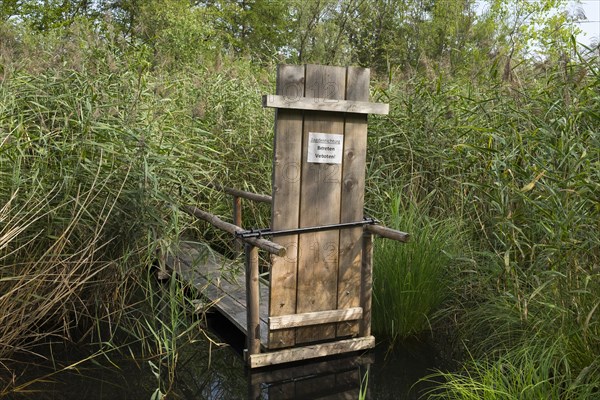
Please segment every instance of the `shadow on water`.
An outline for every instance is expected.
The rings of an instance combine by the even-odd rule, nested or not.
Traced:
[[[182,348],[178,360],[175,381],[169,392],[168,399],[205,399],[209,400],[252,399],[280,400],[285,399],[358,399],[362,382],[368,382],[366,398],[375,400],[394,399],[417,399],[427,385],[418,380],[443,366],[432,345],[424,341],[398,346],[391,352],[385,343],[379,343],[374,351],[311,362],[297,363],[276,368],[262,369],[250,372],[245,366],[241,355],[244,344],[244,337],[220,315],[213,315],[208,320],[209,331],[218,333],[220,339],[230,345],[219,345],[200,336],[198,340]],[[99,357],[48,377],[26,388],[24,392],[6,398],[19,399],[151,399],[158,386],[158,380],[152,371],[149,360],[113,357],[109,360]],[[22,380],[49,374],[85,357],[84,353],[72,346],[54,345],[52,349],[54,365],[28,365],[20,372]]]

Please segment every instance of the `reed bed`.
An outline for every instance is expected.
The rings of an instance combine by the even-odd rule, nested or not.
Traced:
[[[273,92],[273,65],[257,67],[246,60],[206,54],[182,65],[162,64],[144,43],[129,43],[109,28],[77,22],[68,27],[36,35],[2,26],[0,49],[0,336],[1,394],[24,386],[12,373],[18,354],[34,353],[46,339],[87,339],[107,350],[119,347],[117,331],[140,338],[144,355],[157,377],[157,399],[170,391],[181,346],[202,330],[190,317],[183,287],[174,280],[160,288],[150,283],[151,264],[175,250],[182,232],[193,238],[207,233],[217,243],[227,240],[178,212],[178,202],[209,206],[217,214],[230,215],[228,202],[203,184],[210,181],[269,194],[273,113],[261,109],[259,95]],[[493,62],[487,70],[450,72],[443,68],[389,77],[385,83],[374,82],[373,98],[391,104],[390,116],[370,118],[366,210],[394,227],[412,233],[413,243],[397,246],[380,241],[376,250],[374,326],[381,336],[397,341],[406,336],[452,334],[460,352],[468,355],[462,370],[439,375],[445,380],[440,391],[428,395],[443,398],[593,398],[599,394],[600,292],[600,87],[597,55],[573,52],[568,62],[540,65],[524,62],[512,72],[520,79],[504,82]],[[268,226],[269,211],[261,206],[247,205],[247,226]]]
[[[182,296],[184,288],[176,285],[171,288],[171,302],[147,302],[157,290],[148,287],[153,265],[175,249],[182,231],[193,237],[204,227],[195,225],[178,211],[179,204],[207,201],[205,183],[216,179],[228,184],[228,167],[245,172],[241,179],[254,180],[261,170],[248,168],[251,156],[238,157],[250,148],[244,142],[250,134],[258,144],[260,135],[268,137],[272,132],[256,128],[255,123],[269,126],[269,115],[261,110],[260,103],[251,108],[248,101],[260,90],[256,78],[268,86],[269,80],[249,74],[248,64],[241,62],[213,75],[205,68],[170,73],[154,71],[143,44],[136,48],[111,31],[98,32],[86,23],[77,23],[68,28],[42,36],[7,30],[1,32],[22,45],[1,50],[2,80],[0,87],[0,308],[0,394],[25,388],[15,363],[24,355],[44,357],[37,349],[49,341],[63,340],[93,342],[108,353],[132,341],[119,342],[124,334],[132,334],[143,342],[144,356],[153,359],[159,375],[157,394],[167,392],[172,381],[178,342],[189,342],[191,331],[199,335],[198,323],[189,325],[189,314],[181,312],[165,313],[165,306],[173,310],[188,307]],[[214,89],[226,83],[229,93]],[[239,167],[229,162],[237,158]]]
[[[404,204],[428,204],[421,212],[434,220],[456,219],[461,227],[460,263],[447,263],[443,273],[453,278],[436,288],[439,294],[426,292],[423,299],[451,292],[437,312],[428,313],[428,320],[440,317],[434,336],[454,331],[455,341],[467,356],[463,372],[440,374],[446,381],[441,392],[428,394],[441,398],[493,398],[497,399],[552,398],[584,399],[599,395],[598,281],[600,270],[599,206],[600,126],[598,115],[600,100],[597,55],[574,51],[570,63],[532,67],[526,64],[515,71],[522,77],[519,82],[506,82],[494,77],[493,67],[475,77],[447,76],[441,69],[436,80],[416,75],[375,90],[374,95],[391,103],[391,116],[371,121],[368,205],[374,214],[385,215],[390,203],[388,187],[394,187]],[[394,299],[378,303],[385,313],[393,301],[408,304],[402,284],[398,283]],[[411,314],[412,307],[395,317],[386,313],[385,324],[396,327]],[[406,268],[400,261],[392,261],[399,272]],[[408,219],[412,213],[409,206],[401,209]],[[410,231],[411,222],[406,221],[401,229]]]

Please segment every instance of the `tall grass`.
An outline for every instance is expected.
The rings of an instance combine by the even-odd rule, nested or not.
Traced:
[[[129,43],[108,25],[75,21],[71,26],[36,35],[4,25],[0,29],[0,307],[0,364],[8,372],[17,353],[36,352],[36,345],[49,338],[87,337],[106,344],[119,329],[140,337],[160,379],[157,396],[167,393],[179,346],[198,327],[184,325],[186,303],[174,282],[162,300],[148,303],[146,298],[156,295],[147,282],[149,265],[175,249],[181,232],[194,236],[208,228],[193,223],[178,211],[177,202],[210,204],[216,214],[229,215],[229,203],[203,186],[208,180],[268,194],[271,161],[272,113],[261,109],[259,95],[272,92],[274,67],[257,68],[248,62],[223,55],[192,57],[204,63],[179,66],[157,62],[151,48],[141,43]],[[407,74],[381,86],[375,82],[374,98],[391,103],[390,116],[370,118],[367,210],[393,227],[412,233],[411,243],[402,245],[379,241],[375,253],[374,330],[395,340],[432,327],[432,317],[441,305],[458,317],[456,326],[474,359],[466,364],[467,372],[448,375],[447,396],[514,395],[580,397],[598,394],[600,233],[600,163],[599,72],[596,56],[573,54],[573,59],[555,65],[523,63],[512,72],[522,80],[507,83],[498,78],[496,63],[473,78],[449,74],[440,67],[436,75]],[[245,211],[249,226],[267,226],[269,213],[258,205]],[[473,263],[461,264],[455,255],[475,254]],[[3,383],[8,390],[15,385],[10,376]],[[108,326],[108,339],[100,326]]]
[[[572,283],[568,283],[565,275],[550,272],[520,305],[510,292],[492,299],[474,311],[469,320],[473,325],[469,337],[481,339],[470,347],[474,351],[473,358],[465,364],[464,370],[459,373],[445,373],[439,375],[446,379],[439,392],[433,398],[468,399],[472,398],[491,399],[592,399],[600,397],[600,327],[598,321],[598,292],[600,285],[600,275],[582,274],[575,288]]]
[[[400,339],[419,334],[431,330],[433,317],[449,294],[452,265],[461,250],[461,223],[453,219],[437,220],[427,215],[425,205],[420,206],[413,203],[405,204],[400,195],[392,194],[387,220],[388,225],[411,233],[411,240],[405,244],[382,240],[377,241],[374,251],[374,294],[373,330],[380,337],[386,337],[393,343]]]
[[[147,48],[132,46],[108,28],[78,22],[67,28],[36,36],[6,28],[2,33],[16,44],[1,50],[2,80],[0,86],[0,307],[0,364],[6,392],[23,384],[10,374],[19,353],[35,353],[36,347],[51,338],[58,340],[88,339],[115,348],[118,331],[136,334],[160,355],[157,369],[172,371],[159,376],[167,382],[171,380],[177,352],[176,340],[185,341],[191,329],[180,326],[187,316],[167,313],[163,324],[155,325],[159,305],[143,307],[149,296],[147,274],[155,259],[164,260],[165,254],[176,247],[180,233],[200,229],[178,212],[178,204],[203,201],[204,183],[216,179],[230,182],[228,168],[246,172],[242,179],[255,180],[253,173],[263,176],[265,165],[252,160],[258,168],[251,170],[247,139],[270,149],[270,130],[252,127],[257,115],[268,125],[270,116],[259,105],[250,108],[248,99],[270,82],[268,76],[257,81],[243,61],[212,75],[208,68],[172,73],[152,71]],[[228,94],[214,89],[225,82],[231,86]],[[162,383],[159,392],[166,392],[170,385]],[[238,125],[237,117],[246,124]]]
[[[441,374],[447,378],[447,383],[435,392],[430,393],[430,398],[469,399],[494,399],[498,400],[537,399],[593,399],[598,397],[598,384],[590,383],[593,379],[590,374],[597,373],[597,370],[587,370],[575,375],[558,347],[532,344],[528,347],[523,347],[502,355],[499,359],[493,361],[482,359],[474,360],[466,364],[463,374]]]
[[[452,295],[447,310],[458,317],[454,329],[473,358],[462,373],[444,375],[448,380],[443,397],[456,398],[591,398],[598,395],[598,298],[597,284],[600,267],[600,209],[598,205],[600,159],[599,76],[597,56],[573,53],[573,60],[553,65],[534,66],[525,61],[517,72],[523,78],[518,82],[504,82],[494,77],[492,66],[475,80],[449,76],[440,70],[436,79],[412,76],[375,91],[375,95],[392,104],[390,117],[375,119],[371,125],[368,203],[375,214],[384,210],[386,187],[400,187],[403,197],[417,203],[429,201],[428,216],[440,219],[455,217],[462,222],[475,263],[462,270],[451,283]],[[388,300],[379,307],[388,307],[393,301]]]
[[[157,376],[157,397],[169,392],[173,380],[180,346],[200,332],[197,322],[191,324],[182,287],[173,283],[166,294],[150,285],[150,268],[156,259],[161,265],[169,253],[176,250],[180,235],[196,236],[206,226],[195,224],[178,210],[179,203],[211,204],[215,212],[227,216],[230,205],[203,185],[209,181],[268,193],[272,126],[272,113],[262,110],[258,94],[271,92],[272,73],[256,72],[250,62],[209,56],[210,64],[163,67],[144,43],[129,43],[107,23],[92,24],[76,20],[72,26],[36,34],[3,24],[0,51],[0,285],[1,298],[0,361],[7,375],[1,374],[7,390],[26,387],[9,373],[19,353],[35,352],[36,346],[51,338],[59,340],[85,339],[99,343],[106,352],[119,347],[119,331],[139,338],[145,357],[149,357]],[[267,226],[268,210],[247,207],[245,212],[249,225]]]
[[[542,82],[528,82],[520,88],[498,87],[494,96],[476,105],[471,97],[459,103],[471,103],[483,112],[464,116],[460,120],[474,119],[469,129],[481,132],[481,136],[465,135],[455,147],[462,150],[464,167],[451,177],[463,186],[462,210],[475,225],[481,249],[488,255],[471,282],[460,281],[460,285],[477,287],[465,321],[469,346],[477,360],[468,364],[469,376],[452,375],[447,385],[461,387],[446,394],[451,398],[483,397],[485,391],[493,399],[494,387],[513,394],[498,398],[519,398],[519,393],[529,384],[548,389],[542,374],[533,374],[532,364],[552,353],[550,372],[555,382],[564,382],[540,397],[557,398],[557,391],[566,398],[583,398],[597,392],[598,380],[588,373],[596,369],[597,349],[593,344],[599,339],[589,329],[597,322],[596,307],[598,296],[594,294],[598,271],[598,210],[595,199],[597,167],[600,159],[598,144],[598,125],[595,108],[598,103],[597,74],[592,65],[574,63],[566,70],[545,70]],[[503,366],[513,370],[514,387],[502,386],[499,376]],[[528,383],[518,382],[517,371],[536,377]],[[481,354],[487,354],[488,361],[480,361]],[[488,120],[495,124],[486,129]]]

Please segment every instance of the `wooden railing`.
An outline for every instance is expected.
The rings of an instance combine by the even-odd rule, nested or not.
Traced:
[[[285,247],[265,239],[259,238],[235,238],[234,248],[237,252],[241,251],[242,244],[244,244],[246,279],[247,330],[247,345],[249,354],[258,354],[260,350],[260,341],[259,328],[260,324],[259,301],[260,297],[259,278],[259,261],[258,252],[259,248],[279,257],[284,257],[286,253]],[[242,224],[242,199],[271,204],[273,197],[222,186],[211,182],[208,187],[228,194],[233,197],[233,223],[229,223],[222,220],[217,216],[193,206],[181,206],[183,211],[199,219],[203,220],[220,229],[232,234],[243,231]]]
[[[243,230],[242,225],[242,208],[241,199],[245,199],[253,201],[272,204],[272,196],[254,193],[224,186],[210,182],[207,187],[223,192],[232,196],[233,200],[233,217],[232,215],[233,224],[229,224],[221,220],[217,217],[211,214],[198,209],[194,207],[185,206],[184,209],[188,214],[193,215],[210,223],[208,217],[216,221],[220,224],[228,224],[229,228],[222,228],[214,224],[213,225],[231,233],[235,234],[235,230],[231,230],[231,225]],[[410,239],[408,233],[392,229],[379,225],[365,225],[366,230],[381,237],[405,243]],[[197,215],[191,211],[192,209],[200,211],[202,216],[196,211]]]
[[[260,292],[259,285],[259,266],[258,249],[265,250],[270,254],[282,257],[286,256],[286,248],[278,244],[262,238],[250,237],[245,238],[237,237],[235,244],[236,248],[239,252],[244,244],[246,279],[247,331],[248,354],[252,355],[260,353],[260,341],[259,328],[260,324],[259,305]],[[362,242],[362,268],[361,287],[362,321],[370,321],[371,317],[372,289],[372,268],[373,234],[401,242],[407,242],[410,234],[378,225],[364,225],[364,232]],[[182,210],[190,215],[207,222],[219,229],[234,235],[243,232],[242,223],[242,199],[271,204],[273,197],[222,186],[217,184],[207,184],[210,188],[224,192],[233,197],[233,223],[229,223],[222,220],[217,216],[193,206],[181,206]],[[360,334],[363,338],[371,335],[370,323],[362,322],[360,326]]]
[[[202,210],[196,207],[190,206],[183,206],[181,210],[199,219],[203,220],[224,231],[233,234],[244,232],[244,229],[238,225],[232,224],[224,221],[215,215]],[[285,247],[265,239],[259,238],[243,238],[242,240],[249,244],[275,255],[282,257],[287,253]]]
[[[242,227],[242,198],[253,201],[271,204],[272,202],[272,197],[267,195],[258,194],[251,192],[236,189],[227,187],[214,183],[210,183],[205,186],[223,192],[232,196],[233,200],[233,206],[232,204],[233,214],[232,219],[235,226]],[[239,253],[242,251],[243,243],[240,239],[234,239],[234,252]]]

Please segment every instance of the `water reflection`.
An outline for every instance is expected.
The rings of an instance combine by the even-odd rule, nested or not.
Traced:
[[[316,361],[293,365],[255,371],[251,371],[248,376],[249,399],[254,400],[262,399],[277,400],[300,399],[358,399],[361,385],[366,374],[374,360],[372,353],[355,356],[346,356],[324,361]]]
[[[416,399],[426,386],[415,383],[433,369],[442,367],[433,347],[426,343],[415,343],[401,347],[390,353],[384,343],[379,344],[373,352],[353,355],[251,371],[246,368],[241,355],[244,339],[235,328],[216,317],[210,324],[212,328],[218,330],[222,341],[226,340],[230,345],[218,346],[212,341],[201,338],[181,349],[178,360],[174,383],[169,389],[168,399],[242,400],[249,399],[285,400],[290,399],[358,399],[362,382],[368,381],[367,399],[376,400],[399,399]],[[113,357],[110,361],[103,358],[97,358],[60,373],[52,375],[26,388],[28,392],[8,397],[18,399],[151,399],[159,385],[158,378],[153,372],[149,360]],[[52,352],[57,365],[28,365],[19,372],[19,379],[25,381],[29,378],[48,374],[86,356],[76,349],[54,347]]]

